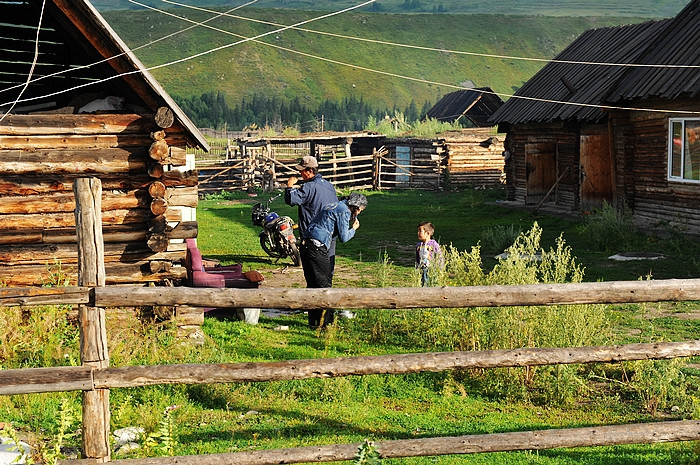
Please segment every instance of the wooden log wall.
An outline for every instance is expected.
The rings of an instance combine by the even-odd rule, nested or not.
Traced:
[[[440,189],[444,184],[445,149],[441,140],[417,138],[395,138],[383,140],[382,144],[388,153],[380,162],[378,167],[379,173],[378,187],[383,189],[401,188],[422,189]],[[411,153],[409,165],[398,166],[396,154],[397,147],[409,147]],[[405,181],[405,176],[409,177]]]
[[[627,132],[628,136],[614,144],[616,167],[616,188],[618,195],[619,206],[626,205],[632,208],[635,224],[643,229],[658,228],[664,224],[695,235],[700,235],[700,184],[668,181],[668,130],[669,118],[667,114],[654,112],[616,112],[611,115],[611,124],[615,135]],[[673,117],[683,117],[680,113]],[[697,117],[689,114],[688,117]]]
[[[480,186],[491,185],[504,182],[504,171],[505,161],[503,156],[505,136],[494,134],[492,128],[483,128],[444,134],[444,145],[447,157],[447,175],[451,185],[467,185]]]
[[[0,282],[16,286],[40,285],[52,282],[60,276],[76,284],[78,257],[74,214],[75,202],[71,184],[77,177],[94,176],[102,181],[102,216],[107,284],[132,283],[183,279],[184,270],[172,268],[185,256],[185,247],[169,240],[197,236],[197,222],[183,222],[181,207],[197,207],[197,172],[177,171],[171,168],[185,165],[185,129],[175,124],[170,109],[161,109],[154,115],[124,114],[43,114],[9,115],[0,122]]]
[[[577,211],[579,203],[579,162],[578,149],[579,132],[576,128],[567,127],[559,123],[544,125],[521,125],[511,128],[509,135],[511,139],[510,145],[511,149],[512,176],[513,182],[514,200],[524,204],[528,203],[527,175],[528,177],[527,156],[528,144],[554,143],[556,147],[556,178],[563,174],[562,178],[545,202],[567,210]]]

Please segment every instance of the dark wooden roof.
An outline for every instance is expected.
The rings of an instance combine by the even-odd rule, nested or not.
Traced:
[[[489,123],[489,119],[498,108],[503,104],[503,100],[488,87],[480,87],[482,88],[459,90],[445,95],[427,112],[426,117],[436,119],[443,122],[453,122],[464,116],[471,121],[478,127],[492,126],[493,124]]]
[[[695,97],[700,95],[700,68],[672,68],[640,67],[629,70],[622,81],[606,96],[609,102],[618,102],[622,100],[644,99],[652,97],[667,99],[674,99],[680,97]],[[641,64],[683,65],[700,65],[700,0],[693,0],[670,22],[648,47],[637,62]]]
[[[153,112],[164,106],[171,109],[177,119],[187,130],[190,144],[208,149],[208,144],[196,127],[118,36],[88,0],[46,0],[38,42],[38,55],[30,84],[23,90],[34,60],[37,31],[42,5],[42,0],[0,0],[0,104],[0,113],[21,94],[21,101],[12,109],[13,113],[62,108],[89,97],[114,95],[124,97],[127,104]]]
[[[596,122],[605,118],[604,112],[598,107],[616,84],[630,69],[625,66],[602,65],[597,63],[636,63],[648,45],[661,33],[671,20],[661,20],[632,25],[593,29],[585,32],[557,56],[554,61],[548,63],[532,78],[492,116],[491,121],[495,123],[503,123],[550,122],[558,120],[567,121],[571,120]]]

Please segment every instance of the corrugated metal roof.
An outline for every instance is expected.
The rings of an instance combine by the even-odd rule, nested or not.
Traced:
[[[629,70],[624,78],[608,95],[607,100],[611,102],[618,102],[622,100],[643,99],[653,97],[672,99],[682,96],[693,97],[700,95],[700,70],[691,68],[659,68],[642,67]],[[700,0],[693,0],[667,25],[663,31],[648,47],[638,62],[641,64],[686,65],[700,65]]]
[[[445,95],[427,112],[426,117],[435,119],[445,122],[453,122],[463,116],[467,118],[479,127],[491,126],[492,124],[488,121],[491,116],[504,102],[499,96],[495,94],[491,88],[487,87],[480,87],[480,88],[460,90]]]
[[[620,26],[587,30],[556,57],[554,61],[547,64],[534,76],[492,116],[491,123],[506,123],[547,122],[559,120],[566,121],[571,120],[597,122],[604,118],[604,113],[597,107],[628,70],[625,66],[600,65],[590,63],[635,63],[646,47],[664,28],[671,20],[661,20],[626,26]],[[574,104],[563,104],[559,102],[565,102]]]

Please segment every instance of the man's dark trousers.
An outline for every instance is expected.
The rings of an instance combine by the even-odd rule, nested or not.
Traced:
[[[307,284],[307,288],[328,288],[332,287],[332,278],[333,270],[326,246],[322,245],[318,246],[309,239],[304,239],[301,244],[300,251],[301,260],[304,274]],[[330,309],[308,309],[308,321],[311,328],[322,327],[334,322],[334,310]]]

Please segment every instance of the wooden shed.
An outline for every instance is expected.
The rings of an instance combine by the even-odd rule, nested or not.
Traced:
[[[476,88],[460,90],[446,94],[426,113],[426,118],[432,118],[442,122],[447,122],[452,123],[456,121],[463,123],[469,122],[478,127],[490,127],[494,125],[488,121],[494,112],[504,104],[503,100],[489,87]]]
[[[2,69],[0,73],[0,261],[0,282],[9,285],[76,284],[77,245],[75,231],[73,181],[80,177],[98,177],[102,184],[102,222],[105,247],[106,280],[108,284],[159,282],[184,278],[183,268],[175,267],[185,255],[183,238],[196,237],[197,174],[188,170],[186,147],[208,148],[203,136],[87,0],[0,0],[3,22],[0,34]]]
[[[684,159],[692,164],[698,149],[689,135],[697,128],[700,106],[698,95],[700,88],[700,0],[694,0],[674,18],[631,25],[590,30],[584,33],[531,79],[493,115],[491,121],[499,124],[499,131],[507,133],[505,147],[507,152],[506,173],[509,185],[509,199],[524,204],[543,204],[571,212],[594,209],[607,202],[619,208],[630,207],[638,224],[652,226],[666,223],[700,233],[700,184],[693,174],[676,174],[669,160]],[[687,139],[679,149],[673,142],[685,134]]]

